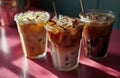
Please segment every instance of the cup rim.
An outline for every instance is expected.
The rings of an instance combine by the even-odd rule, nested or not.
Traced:
[[[28,11],[20,12],[15,14],[14,17],[14,21],[18,22],[22,22],[23,21],[18,21],[18,15],[22,13],[25,13],[29,11],[35,12],[42,12],[46,13],[46,14],[48,17],[49,18],[45,21],[48,21],[50,18],[50,13],[46,11],[40,10],[42,11],[37,10],[33,11],[34,10],[28,10]],[[35,21],[35,23],[36,23],[36,22]]]
[[[108,13],[112,14],[115,18],[116,15],[115,12],[114,12],[111,10],[98,9],[88,9],[90,10],[85,10],[85,13],[92,12],[97,12]]]
[[[112,22],[115,20],[115,15],[116,15],[113,11],[109,10],[96,9],[88,9],[90,10],[85,10],[86,15],[88,13],[97,12],[95,13],[99,12],[102,13],[107,14],[112,17],[113,20],[109,21]],[[83,12],[81,12],[80,14],[79,12],[79,16],[81,20],[81,21],[90,23],[94,22],[93,23],[97,22],[102,23],[106,23],[103,21],[99,21],[98,19],[98,21],[93,19],[92,21],[87,17],[84,15],[83,16]]]

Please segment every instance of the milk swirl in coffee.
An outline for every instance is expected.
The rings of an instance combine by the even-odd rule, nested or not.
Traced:
[[[48,35],[48,39],[50,43],[51,55],[52,55],[53,63],[56,69],[60,70],[61,71],[68,71],[72,70],[77,67],[78,63],[79,54],[80,42],[82,34],[83,23],[80,20],[80,19],[68,17],[69,16],[64,16],[60,15],[57,19],[55,16],[52,20],[48,21],[46,25],[45,24],[45,29],[46,27]]]

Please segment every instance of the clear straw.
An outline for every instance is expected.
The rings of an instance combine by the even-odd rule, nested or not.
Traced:
[[[58,17],[55,4],[53,0],[52,2],[55,14],[56,17],[58,18]]]
[[[84,18],[86,16],[85,13],[84,5],[83,4],[82,0],[80,0],[80,3],[83,14]]]

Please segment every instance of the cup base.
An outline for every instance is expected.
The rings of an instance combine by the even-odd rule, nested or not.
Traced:
[[[46,52],[43,52],[45,53],[35,56],[26,56],[26,57],[31,59],[35,59],[44,58],[42,57],[46,56]]]
[[[98,57],[89,56],[85,55],[87,57],[91,59],[96,60],[106,59],[108,54],[108,51],[104,56]]]
[[[78,64],[76,64],[76,65],[70,68],[62,68],[54,65],[54,68],[59,71],[63,71],[66,72],[64,71],[68,72],[73,70],[77,68],[78,66]]]

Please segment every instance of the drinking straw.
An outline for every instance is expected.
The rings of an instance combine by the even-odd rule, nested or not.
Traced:
[[[52,2],[54,10],[55,15],[58,19],[58,17],[55,4],[53,0]]]
[[[84,18],[86,15],[85,14],[85,10],[82,0],[80,0],[80,3],[82,11]]]

